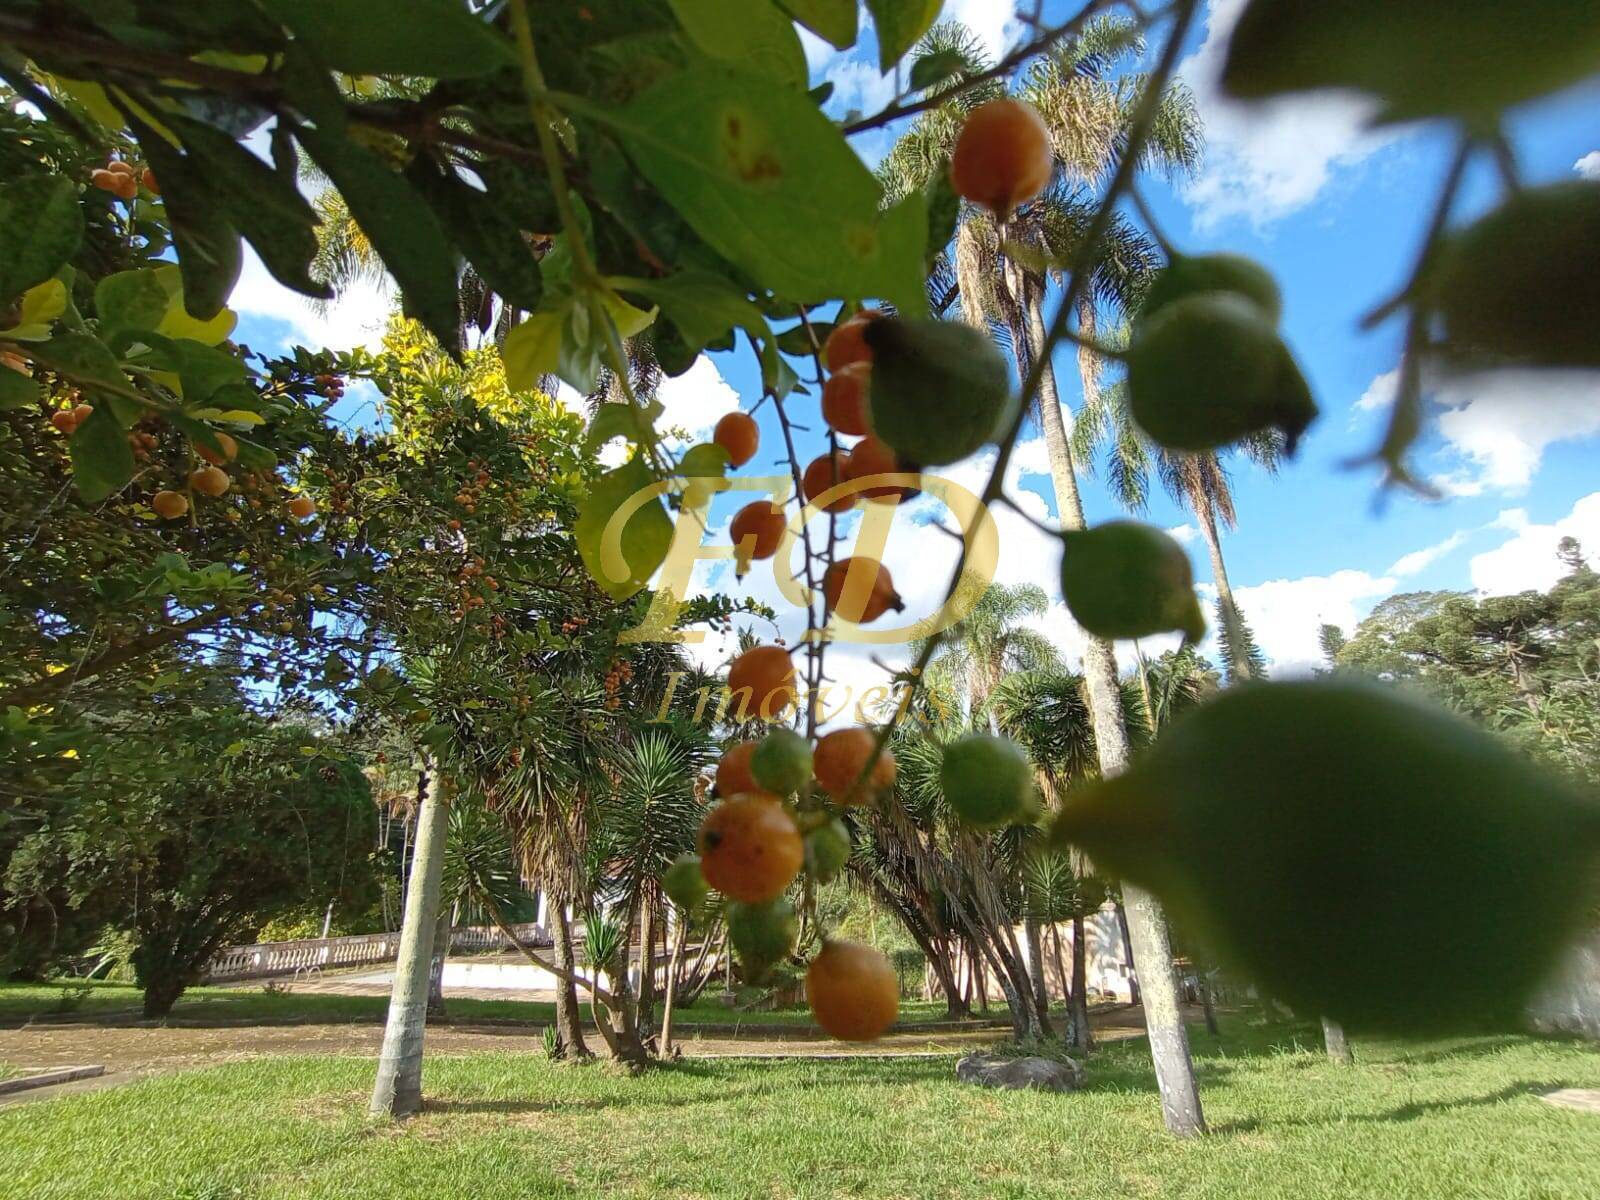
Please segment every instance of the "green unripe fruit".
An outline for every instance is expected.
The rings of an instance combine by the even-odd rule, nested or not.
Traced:
[[[1235,254],[1209,254],[1205,255],[1174,255],[1169,265],[1156,276],[1139,309],[1139,318],[1147,320],[1170,304],[1193,296],[1218,292],[1239,295],[1255,304],[1269,324],[1276,326],[1282,317],[1282,298],[1279,288],[1271,273],[1253,260]]]
[[[874,434],[893,449],[902,460],[926,466],[947,464],[963,459],[996,438],[1012,411],[1011,382],[1006,362],[987,335],[966,325],[953,322],[891,318],[870,322],[863,334],[873,354],[872,381],[869,397],[870,420]]]
[[[1208,293],[1173,302],[1140,324],[1128,354],[1129,408],[1135,420],[1150,437],[1165,448],[1195,453],[1217,449],[1275,427],[1285,434],[1290,452],[1318,413],[1308,387],[1283,341],[1253,302],[1231,293]]]
[[[850,857],[852,846],[849,830],[841,820],[833,817],[811,829],[804,837],[805,865],[807,873],[818,883],[829,883],[841,873]]]
[[[770,733],[757,744],[751,758],[751,773],[761,787],[779,796],[797,793],[810,780],[812,768],[812,750],[808,739],[790,730],[778,729]]]
[[[734,901],[728,903],[725,912],[729,936],[740,961],[747,982],[758,983],[774,965],[792,954],[798,932],[798,923],[794,907],[786,898],[780,898],[763,904],[750,904]]]
[[[1429,294],[1444,319],[1446,351],[1463,362],[1511,362],[1562,367],[1600,367],[1600,182],[1575,181],[1518,193],[1496,210],[1445,242],[1429,278]]]
[[[1130,521],[1111,521],[1087,530],[1065,532],[1061,576],[1064,599],[1075,620],[1089,633],[1108,639],[1133,639],[1178,630],[1190,641],[1198,641],[1205,632],[1205,621],[1193,591],[1193,576],[1188,556],[1172,537],[1150,526]]]
[[[703,876],[699,856],[691,852],[679,856],[662,876],[662,888],[669,899],[684,913],[692,915],[698,912],[708,896],[710,889]]]
[[[1057,840],[1080,846],[1107,874],[1148,888],[1225,963],[1301,1012],[1326,1015],[1354,1029],[1404,1032],[1521,1024],[1523,1007],[1583,920],[1600,858],[1600,806],[1492,735],[1403,691],[1374,682],[1328,681],[1249,684],[1230,689],[1175,721],[1126,774],[1088,789],[1070,802],[1056,826]]]
[[[980,828],[991,828],[1018,822],[1031,814],[1036,808],[1033,768],[1023,751],[1009,740],[985,734],[974,733],[957,740],[945,747],[941,772],[941,786],[947,801],[963,823]]]
[[[1342,0],[1338,4],[1285,0],[1251,0],[1234,29],[1222,78],[1224,90],[1240,98],[1262,98],[1315,89],[1357,89],[1387,101],[1389,119],[1448,115],[1486,118],[1510,106],[1560,89],[1600,70],[1600,28],[1592,0],[1523,0],[1511,14],[1498,0]]]

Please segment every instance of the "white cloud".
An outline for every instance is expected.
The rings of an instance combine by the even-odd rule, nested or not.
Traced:
[[[1200,532],[1193,524],[1186,523],[1166,529],[1165,532],[1181,544],[1188,545],[1200,537]]]
[[[1461,377],[1444,382],[1432,392],[1439,409],[1438,430],[1452,449],[1464,458],[1471,471],[1445,476],[1446,488],[1458,494],[1476,494],[1486,489],[1514,492],[1527,488],[1539,468],[1545,448],[1558,442],[1586,438],[1600,433],[1600,373],[1512,370]]]
[[[796,26],[809,69],[814,73],[838,53],[832,45],[806,28],[797,24]]]
[[[1043,437],[1034,437],[1017,443],[1014,447],[1011,462],[1019,471],[1021,476],[1050,476],[1050,469],[1047,451]]]
[[[1439,542],[1409,553],[1399,558],[1388,570],[1387,574],[1402,577],[1418,574],[1432,564],[1461,546],[1466,539],[1466,533],[1459,531]]]
[[[894,74],[882,75],[875,63],[841,56],[825,73],[826,80],[834,84],[834,91],[829,100],[829,108],[842,114],[853,110],[869,116],[880,111],[894,98],[897,89]]]
[[[1209,228],[1238,217],[1260,227],[1309,205],[1327,186],[1336,168],[1355,165],[1401,134],[1391,130],[1373,131],[1368,126],[1376,108],[1369,102],[1346,94],[1324,93],[1246,104],[1224,97],[1219,81],[1229,39],[1246,0],[1211,0],[1204,44],[1180,67],[1183,76],[1194,91],[1205,127],[1206,157],[1200,173],[1183,189],[1199,228]]]
[[[1583,178],[1593,180],[1600,180],[1600,150],[1596,150],[1579,159],[1574,165],[1574,170]]]
[[[1455,463],[1429,481],[1448,496],[1476,496],[1488,491],[1519,492],[1530,484],[1549,445],[1600,434],[1600,372],[1511,369],[1467,374],[1439,375],[1424,382],[1435,413],[1437,429]],[[1397,370],[1378,375],[1355,403],[1353,417],[1393,404],[1399,375]]]
[[[1010,49],[1021,26],[1015,19],[1014,5],[1000,0],[948,0],[940,19],[961,22],[978,37],[991,59],[997,61]]]
[[[709,435],[720,418],[739,407],[739,395],[724,379],[711,359],[702,355],[679,377],[663,377],[656,393],[665,410],[657,425],[661,429],[681,429],[690,442],[701,440]]]
[[[1364,413],[1387,408],[1392,405],[1397,395],[1400,372],[1398,368],[1377,376],[1354,405],[1355,410]]]
[[[1546,590],[1565,574],[1567,569],[1557,556],[1557,547],[1562,537],[1574,537],[1584,546],[1590,566],[1600,567],[1600,491],[1578,499],[1567,515],[1547,525],[1529,523],[1523,510],[1504,512],[1494,525],[1515,530],[1515,535],[1494,549],[1474,556],[1469,563],[1471,582],[1481,592],[1492,595],[1512,594],[1527,590]]]
[[[270,275],[252,248],[246,245],[241,276],[229,300],[229,305],[243,315],[285,322],[290,328],[288,339],[315,349],[349,350],[358,347],[376,348],[380,344],[393,304],[385,286],[366,282],[350,285],[322,312],[318,312],[307,298],[281,285]]]
[[[1354,628],[1374,603],[1394,590],[1397,580],[1392,576],[1375,577],[1365,571],[1349,569],[1322,576],[1275,580],[1234,590],[1235,598],[1271,668],[1274,675],[1306,675],[1324,663],[1319,640],[1320,625],[1330,623],[1345,629]]]

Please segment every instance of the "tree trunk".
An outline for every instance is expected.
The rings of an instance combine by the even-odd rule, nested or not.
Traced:
[[[430,957],[427,1015],[429,1019],[443,1019],[447,1015],[443,990],[444,969],[448,954],[454,922],[452,906],[442,904],[432,939],[432,953]]]
[[[1129,986],[1130,1002],[1136,1005],[1141,1002],[1141,997],[1135,964],[1127,914],[1124,904],[1120,898],[1115,902],[1115,909],[1125,962],[1127,966],[1127,975]]]
[[[1220,1036],[1220,1026],[1217,1019],[1212,986],[1207,972],[1197,968],[1197,987],[1203,1010],[1207,1031],[1213,1036]]]
[[[1327,1017],[1322,1017],[1322,1024],[1327,1055],[1336,1064],[1347,1066],[1353,1065],[1353,1054],[1344,1030],[1341,1024]]]
[[[678,980],[678,971],[687,939],[688,923],[679,915],[676,930],[672,932],[672,948],[666,979],[662,1021],[659,1040],[661,1058],[668,1059],[673,1058],[672,1033],[673,1016]]]
[[[1039,923],[1035,917],[1025,917],[1025,933],[1029,963],[1029,975],[1037,1011],[1036,1019],[1040,1035],[1047,1038],[1052,1037],[1054,1033],[1049,1016],[1049,992],[1045,972],[1043,944]]]
[[[1156,899],[1141,889],[1125,884],[1123,890],[1134,962],[1139,973],[1147,1028],[1167,1129],[1183,1136],[1204,1132],[1205,1126],[1186,1033],[1183,1023],[1166,922]],[[1105,639],[1087,637],[1084,654],[1084,676],[1102,778],[1112,778],[1128,768],[1130,753],[1113,648]],[[1041,363],[1040,415],[1062,527],[1071,531],[1086,528],[1067,429],[1051,362]],[[1034,360],[1045,358],[1046,331],[1043,315],[1043,288],[1026,279],[1019,268],[1012,267],[1019,279],[1018,295],[1026,321],[1025,342]],[[1080,348],[1079,365],[1086,397],[1099,388],[1099,360],[1089,349]],[[1079,332],[1092,341],[1095,322],[1092,297],[1078,305]]]
[[[368,1111],[374,1116],[403,1117],[416,1113],[421,1107],[421,1076],[432,945],[440,904],[441,881],[450,795],[443,773],[431,771],[417,825],[411,872],[392,991],[376,1079]]]
[[[166,1017],[187,988],[186,983],[175,974],[155,978],[144,986],[142,994],[142,1014],[145,1019],[158,1019]]]
[[[1073,919],[1072,980],[1071,988],[1074,1035],[1074,1048],[1086,1052],[1093,1047],[1093,1036],[1088,1009],[1087,988],[1086,926],[1084,916],[1080,912]]]
[[[585,1059],[591,1057],[591,1052],[585,1044],[576,986],[568,979],[557,979],[556,994],[556,1025],[558,1044],[563,1057],[569,1059]],[[574,972],[575,966],[571,929],[564,898],[557,898],[550,905],[553,922],[553,937],[557,966],[567,973]]]
[[[1196,515],[1208,549],[1223,627],[1220,632],[1227,645],[1235,679],[1239,681],[1249,681],[1255,672],[1248,654],[1248,640],[1245,635],[1241,618],[1235,602],[1220,545],[1220,536],[1214,508],[1209,498],[1202,494],[1190,494],[1190,506]]]
[[[640,899],[640,950],[638,983],[637,1020],[641,1029],[647,1036],[654,1029],[654,1009],[656,998],[655,965],[655,946],[657,930],[657,906],[647,895]]]

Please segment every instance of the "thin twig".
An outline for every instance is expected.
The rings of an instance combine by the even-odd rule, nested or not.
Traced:
[[[1178,0],[1173,9],[1175,16],[1172,31],[1132,121],[1123,154],[1070,269],[1070,279],[1040,353],[1034,357],[1021,389],[1021,399],[1009,428],[999,443],[996,462],[979,501],[990,506],[1003,495],[1006,471],[1026,417],[1035,399],[1055,348],[1064,338],[1078,301],[1091,281],[1090,260],[1108,229],[1119,201],[1131,184],[1165,92],[1198,7],[1198,0]],[[857,780],[856,787],[864,786],[898,722],[898,708],[881,730],[874,748]],[[942,643],[946,631],[937,629],[924,640],[922,651],[910,672],[914,678],[922,678]],[[946,604],[954,595],[966,566],[964,553],[955,568],[946,595]]]

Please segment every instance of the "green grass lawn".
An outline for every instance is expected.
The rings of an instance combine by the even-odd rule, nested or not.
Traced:
[[[259,988],[199,987],[186,992],[170,1014],[174,1020],[214,1021],[382,1021],[389,1003],[386,996],[343,996],[304,992],[270,993]],[[36,984],[0,983],[0,1024],[12,1024],[63,1012],[63,996],[81,985],[73,980]],[[805,1026],[811,1023],[808,1010],[768,1012],[730,1010],[706,995],[694,1006],[678,1009],[674,1021],[682,1027],[701,1025],[730,1026]],[[452,1022],[507,1020],[548,1023],[554,1020],[553,1003],[452,998],[446,993],[446,1007]],[[88,1021],[116,1012],[139,1009],[141,992],[130,984],[95,981],[70,1015]],[[901,1021],[910,1023],[943,1020],[946,1011],[943,1002],[905,1001]],[[992,1014],[1003,1018],[1006,1010],[997,1006]]]
[[[1416,1044],[1357,1042],[1358,1067],[1339,1069],[1322,1058],[1313,1028],[1251,1026],[1232,1021],[1220,1045],[1200,1033],[1195,1044],[1212,1135],[1193,1141],[1172,1140],[1160,1127],[1151,1071],[1141,1042],[1119,1044],[1093,1056],[1089,1089],[1070,1096],[984,1092],[953,1081],[952,1060],[692,1062],[629,1079],[601,1066],[564,1066],[504,1053],[429,1059],[425,1082],[430,1111],[403,1126],[369,1124],[362,1111],[374,1064],[351,1058],[284,1058],[218,1066],[93,1093],[0,1110],[0,1197],[34,1200],[382,1200],[386,1198],[641,1197],[1182,1197],[1186,1200],[1342,1200],[1436,1197],[1524,1200],[1600,1196],[1600,1118],[1547,1106],[1535,1094],[1565,1086],[1600,1086],[1600,1052],[1581,1044],[1510,1037]]]

